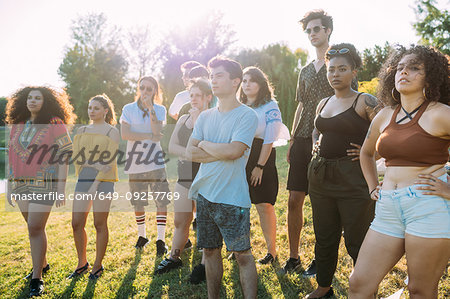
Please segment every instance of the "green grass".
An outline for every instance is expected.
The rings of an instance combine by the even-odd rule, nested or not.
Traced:
[[[158,276],[153,276],[153,272],[162,259],[155,257],[156,224],[154,214],[150,215],[150,221],[147,221],[147,231],[152,240],[149,245],[140,254],[133,247],[137,237],[134,214],[129,212],[111,212],[109,219],[110,241],[103,264],[105,268],[103,276],[95,283],[90,282],[85,274],[80,280],[67,280],[66,278],[76,267],[77,262],[71,227],[71,214],[67,212],[60,212],[54,207],[47,224],[48,246],[48,260],[52,268],[45,277],[45,298],[203,298],[207,297],[206,284],[191,285],[187,282],[191,269],[200,262],[201,254],[196,250],[190,250],[182,254],[183,266],[181,270]],[[28,294],[28,282],[22,279],[31,268],[31,259],[26,224],[19,212],[5,212],[5,200],[3,196],[0,200],[0,286],[0,298],[21,298]],[[317,285],[315,279],[306,279],[297,274],[283,276],[276,274],[289,255],[286,223],[288,194],[286,187],[287,164],[285,160],[286,148],[280,148],[278,152],[278,168],[280,179],[280,191],[276,205],[277,221],[277,242],[280,264],[273,267],[257,265],[258,275],[258,298],[300,298],[312,291]],[[348,278],[352,269],[352,263],[341,241],[338,266],[333,283],[337,298],[347,298]],[[235,262],[224,259],[224,273],[221,292],[222,298],[243,298],[239,282],[238,268]],[[303,267],[307,267],[313,256],[314,238],[310,202],[308,198],[305,203],[305,224],[301,239],[301,258]],[[380,286],[379,296],[386,297],[405,285],[403,282],[406,277],[406,268],[404,258],[383,281]],[[253,253],[256,258],[264,256],[266,252],[265,242],[260,227],[256,211],[253,207],[251,212]],[[92,215],[89,215],[87,226],[88,241],[87,252],[89,261],[93,263],[95,256],[95,230],[93,226]],[[439,285],[439,298],[449,293],[450,286],[449,278],[445,277]],[[173,213],[169,213],[166,240],[170,245],[173,231]],[[190,237],[195,244],[196,236],[192,231]],[[223,257],[228,256],[224,248]]]

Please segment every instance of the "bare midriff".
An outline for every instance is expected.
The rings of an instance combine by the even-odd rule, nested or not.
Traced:
[[[423,167],[419,167],[393,166],[387,167],[385,173],[382,188],[384,190],[393,190],[403,188],[414,184],[415,181],[419,179],[419,174],[430,174],[436,177],[441,176],[446,173],[445,168],[444,169],[445,163],[440,165],[435,165]]]

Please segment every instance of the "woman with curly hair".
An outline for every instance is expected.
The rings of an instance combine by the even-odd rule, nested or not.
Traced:
[[[320,134],[317,151],[313,156],[308,169],[309,192],[313,216],[313,223],[316,240],[315,249],[315,256],[317,268],[317,289],[307,296],[307,298],[329,298],[333,296],[332,281],[337,265],[339,244],[344,230],[345,248],[355,264],[359,250],[374,214],[374,205],[368,194],[368,187],[361,170],[358,159],[360,145],[362,144],[374,114],[374,110],[377,105],[377,99],[371,95],[357,92],[351,88],[352,80],[356,77],[358,69],[362,63],[357,51],[353,45],[348,43],[342,43],[331,46],[328,50],[325,57],[327,66],[327,78],[335,94],[322,100],[317,107],[315,122],[315,128]],[[314,140],[318,135],[314,134]]]
[[[369,187],[371,199],[376,200],[376,215],[364,240],[355,269],[350,278],[350,298],[373,298],[380,282],[404,254],[406,254],[409,281],[408,287],[411,298],[437,298],[439,280],[450,258],[450,201],[435,194],[436,181],[448,182],[448,176],[445,171],[444,167],[449,157],[448,151],[450,140],[449,76],[449,58],[431,47],[413,46],[408,49],[401,47],[392,54],[381,70],[380,77],[379,97],[387,106],[374,118],[361,151],[361,166]],[[378,179],[374,157],[375,150],[386,159],[386,171],[382,184]]]
[[[276,166],[276,152],[274,146],[285,145],[290,138],[289,129],[282,123],[281,114],[277,103],[273,98],[273,90],[267,77],[258,67],[247,67],[243,72],[243,79],[240,92],[240,101],[245,104],[254,109],[258,116],[258,127],[255,134],[246,168],[246,172],[251,201],[255,206],[258,212],[263,233],[267,246],[267,255],[257,261],[261,264],[271,264],[277,259],[276,240],[276,217],[274,207],[278,192],[278,176]]]
[[[64,195],[67,164],[64,160],[64,156],[69,155],[71,148],[71,141],[64,124],[72,124],[76,116],[65,92],[46,87],[29,86],[19,90],[9,98],[6,111],[6,122],[13,127],[10,134],[9,151],[10,183],[7,196],[9,204],[13,205],[13,197],[17,203],[28,227],[33,267],[32,272],[25,278],[31,278],[30,285],[30,296],[39,295],[43,292],[42,273],[50,270],[46,258],[47,242],[45,227],[52,207],[55,202],[57,207],[65,204]]]
[[[95,96],[89,100],[88,113],[91,123],[86,126],[79,127],[73,141],[73,154],[76,173],[78,180],[75,189],[72,217],[72,225],[78,257],[77,269],[68,278],[75,278],[87,271],[89,267],[86,254],[87,237],[85,227],[89,209],[93,206],[94,225],[97,233],[96,242],[96,259],[89,278],[94,280],[100,277],[103,271],[102,261],[106,251],[109,236],[107,223],[111,202],[112,194],[114,190],[114,182],[118,181],[117,159],[109,157],[117,157],[118,145],[120,141],[120,132],[113,126],[117,123],[113,104],[106,94]],[[80,154],[86,154],[92,152],[98,153],[87,160],[77,162],[78,158],[82,159]],[[92,195],[90,200],[86,193]],[[91,200],[94,194],[98,197]],[[102,159],[105,155],[109,159]]]

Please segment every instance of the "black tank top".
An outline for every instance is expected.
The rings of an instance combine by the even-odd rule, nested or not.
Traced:
[[[347,156],[347,151],[345,150],[355,148],[349,144],[352,143],[362,145],[371,121],[364,119],[355,111],[355,106],[361,94],[360,92],[350,108],[330,118],[323,118],[320,114],[331,97],[328,98],[324,104],[315,120],[315,125],[322,135],[319,154],[322,157],[330,159],[334,159]]]
[[[181,146],[186,147],[190,137],[192,135],[193,129],[193,128],[191,129],[187,128],[186,123],[189,118],[190,118],[190,114],[186,119],[183,124],[180,128],[178,132],[178,139]]]

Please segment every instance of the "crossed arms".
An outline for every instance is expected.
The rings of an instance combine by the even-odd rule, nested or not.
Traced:
[[[189,140],[186,150],[186,156],[192,161],[202,163],[207,163],[216,161],[221,160],[235,160],[241,157],[244,153],[248,146],[241,142],[237,141],[233,141],[229,143],[216,143],[208,141],[201,141],[191,137]]]

